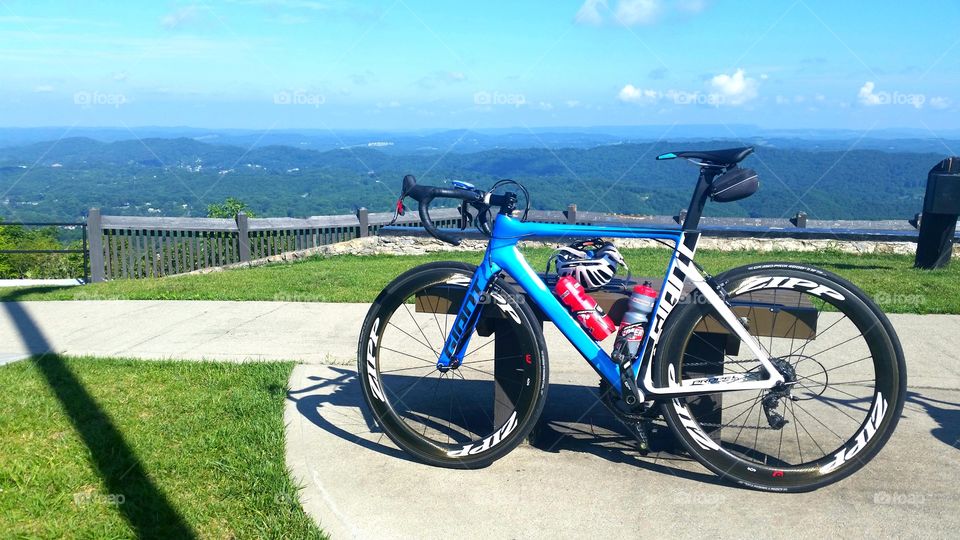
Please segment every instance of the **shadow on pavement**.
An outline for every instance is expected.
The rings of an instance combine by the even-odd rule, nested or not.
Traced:
[[[618,463],[628,463],[653,471],[702,482],[719,483],[717,477],[708,473],[693,472],[671,465],[680,463],[689,464],[691,459],[679,455],[679,444],[666,426],[660,425],[651,442],[653,452],[644,457],[638,454],[634,440],[612,414],[607,411],[597,398],[597,390],[584,386],[554,383],[550,385],[546,404],[539,423],[531,437],[531,443],[535,448],[553,453],[564,452],[580,452],[587,453]],[[328,367],[337,374],[334,378],[309,377],[315,384],[288,391],[288,399],[295,403],[298,413],[315,425],[342,439],[393,458],[414,461],[404,452],[394,447],[375,423],[364,402],[356,371],[344,368]],[[326,413],[335,408],[344,408],[357,413],[333,418]],[[374,442],[367,437],[368,433],[381,434],[382,438]],[[356,425],[366,433],[358,433],[350,430],[351,425]],[[330,392],[326,394],[310,394],[322,389]],[[362,425],[358,425],[357,418],[362,418]]]
[[[925,411],[939,426],[930,432],[936,439],[958,450],[958,442],[960,442],[960,404],[936,399],[925,396],[915,391],[907,391],[907,402],[921,406]]]
[[[375,423],[364,404],[356,371],[331,366],[329,369],[337,373],[336,378],[308,377],[312,381],[318,382],[302,389],[290,390],[287,394],[287,399],[296,403],[297,411],[312,423],[336,436],[370,450],[382,453],[395,458],[412,461],[406,453],[392,446],[369,440],[360,435],[351,432],[326,419],[321,413],[322,406],[346,407],[358,410],[368,431],[372,433],[381,433],[383,441],[386,437]],[[317,395],[303,395],[325,388],[331,389],[332,393]]]
[[[195,538],[195,533],[154,482],[122,434],[61,357],[50,353],[52,349],[43,332],[18,302],[2,302],[3,307],[8,313],[28,349],[39,353],[33,360],[34,365],[61,404],[75,430],[89,450],[90,458],[108,493],[113,495],[124,494],[126,501],[116,507],[139,538]]]

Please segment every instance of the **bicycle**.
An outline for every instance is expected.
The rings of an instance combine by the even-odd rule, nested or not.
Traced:
[[[403,214],[405,197],[417,200],[421,224],[433,237],[457,245],[462,240],[452,232],[438,229],[430,217],[430,204],[437,198],[459,200],[464,228],[469,221],[490,238],[480,266],[454,262],[433,262],[407,271],[390,283],[371,305],[359,336],[358,367],[364,398],[377,423],[393,442],[419,461],[440,467],[482,468],[507,454],[530,434],[543,408],[548,386],[548,354],[535,309],[555,326],[601,376],[601,397],[644,447],[650,422],[661,417],[691,456],[726,481],[760,490],[788,492],[809,491],[840,480],[861,468],[880,451],[895,429],[904,404],[907,374],[900,342],[887,317],[867,295],[842,277],[807,265],[775,262],[752,264],[711,276],[694,261],[702,212],[708,199],[721,202],[747,197],[759,187],[756,173],[738,165],[754,148],[700,152],[673,152],[656,157],[660,160],[684,158],[699,166],[699,178],[682,226],[674,228],[643,228],[525,222],[530,193],[516,181],[502,180],[485,192],[460,181],[449,187],[418,186],[413,176],[405,176],[396,214]],[[637,357],[615,360],[589,336],[517,250],[518,241],[553,237],[649,238],[668,244],[674,249]],[[521,214],[517,190],[527,197]],[[494,192],[513,185],[517,191]]]

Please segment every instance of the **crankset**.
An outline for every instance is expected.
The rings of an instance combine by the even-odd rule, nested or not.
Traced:
[[[599,387],[600,398],[605,407],[626,427],[632,436],[636,439],[639,451],[643,456],[650,452],[650,428],[654,419],[659,416],[658,409],[643,403],[628,405],[622,400],[605,380],[601,380]]]

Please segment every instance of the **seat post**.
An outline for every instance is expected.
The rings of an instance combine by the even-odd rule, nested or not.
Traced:
[[[687,231],[698,229],[703,210],[709,194],[709,187],[714,178],[723,171],[718,168],[705,166],[701,167],[697,185],[687,211],[686,217],[682,225],[682,230]]]

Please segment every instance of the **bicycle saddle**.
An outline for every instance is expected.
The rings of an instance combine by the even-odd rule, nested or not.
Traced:
[[[739,148],[726,149],[711,151],[689,151],[671,152],[658,156],[656,160],[666,160],[678,158],[691,159],[710,165],[722,167],[729,167],[737,164],[754,152],[754,147],[743,147]]]

